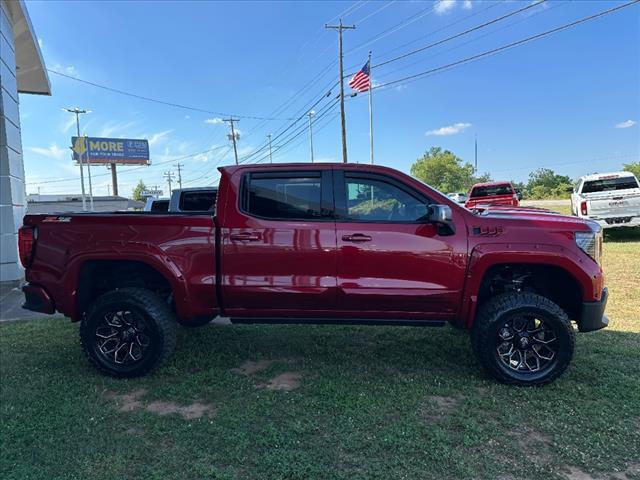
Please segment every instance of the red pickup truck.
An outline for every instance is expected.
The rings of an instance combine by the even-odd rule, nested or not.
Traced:
[[[25,308],[49,314],[59,311],[80,324],[81,344],[90,362],[103,372],[120,378],[143,375],[166,361],[176,344],[176,324],[199,326],[222,314],[235,323],[361,324],[384,325],[443,326],[446,322],[471,331],[472,348],[480,364],[497,380],[512,384],[531,385],[551,382],[565,370],[574,354],[574,320],[580,332],[602,329],[609,322],[604,314],[607,297],[601,266],[602,231],[592,222],[537,210],[472,213],[416,179],[386,167],[345,164],[282,164],[222,167],[215,213],[209,214],[137,212],[45,215],[27,215],[19,232],[20,258],[26,269]]]
[[[470,191],[468,200],[465,203],[465,207],[469,209],[476,208],[483,208],[489,205],[496,205],[519,206],[519,196],[510,182],[489,182],[487,183],[480,183],[473,185]]]

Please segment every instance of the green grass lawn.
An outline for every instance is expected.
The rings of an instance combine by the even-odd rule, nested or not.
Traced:
[[[611,294],[608,312],[612,323],[606,331],[578,335],[574,364],[556,383],[543,388],[515,388],[496,384],[481,372],[472,355],[467,334],[450,328],[291,326],[211,326],[194,330],[180,329],[178,351],[168,365],[147,378],[117,381],[98,374],[84,361],[78,343],[78,326],[60,318],[7,323],[0,326],[0,479],[203,479],[339,478],[350,479],[442,478],[463,479],[640,478],[640,237],[634,233],[609,237],[605,246],[605,269]]]

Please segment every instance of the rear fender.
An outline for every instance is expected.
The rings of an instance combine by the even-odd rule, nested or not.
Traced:
[[[79,279],[81,269],[84,264],[89,261],[111,260],[134,261],[143,263],[154,269],[167,280],[171,287],[177,315],[182,318],[187,318],[191,316],[189,301],[188,290],[184,276],[174,261],[158,247],[152,244],[131,242],[122,243],[108,242],[100,242],[87,249],[91,252],[86,254],[81,253],[69,258],[62,283],[73,287],[65,297],[63,302],[58,305],[58,309],[75,321],[80,320],[81,312],[77,312]]]

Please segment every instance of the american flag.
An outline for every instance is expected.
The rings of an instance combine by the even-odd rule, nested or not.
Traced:
[[[353,76],[349,82],[349,86],[353,89],[359,92],[365,92],[369,90],[370,86],[370,61],[367,61],[360,71],[359,71]]]

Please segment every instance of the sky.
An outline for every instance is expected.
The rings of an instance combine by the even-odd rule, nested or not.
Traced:
[[[623,164],[640,160],[640,3],[533,42],[411,80],[401,80],[485,52],[620,5],[625,2],[549,0],[503,20],[381,66],[376,65],[453,36],[529,5],[530,1],[431,0],[429,1],[216,2],[196,1],[89,2],[27,1],[27,7],[48,69],[103,86],[187,108],[135,98],[50,73],[52,96],[21,95],[20,101],[27,193],[72,194],[80,193],[79,168],[70,159],[71,136],[75,134],[75,117],[62,109],[77,106],[92,111],[81,117],[81,131],[89,136],[149,139],[152,165],[145,167],[119,167],[120,194],[128,195],[139,180],[168,192],[163,172],[177,172],[176,163],[182,163],[183,187],[214,185],[218,178],[217,167],[235,162],[223,119],[230,114],[239,117],[239,160],[268,162],[267,135],[272,134],[273,162],[310,162],[307,112],[313,107],[313,140],[315,161],[342,161],[339,108],[334,104],[338,91],[338,33],[323,26],[339,21],[357,28],[344,31],[345,75],[357,72],[372,51],[374,146],[375,162],[409,172],[412,163],[435,145],[452,151],[465,161],[474,162],[474,140],[478,141],[478,172],[489,172],[494,179],[526,180],[530,171],[544,167],[575,178],[590,173],[620,170]],[[345,101],[349,162],[369,162],[368,96],[362,93]],[[107,195],[111,177],[105,166],[91,167],[94,195]]]

